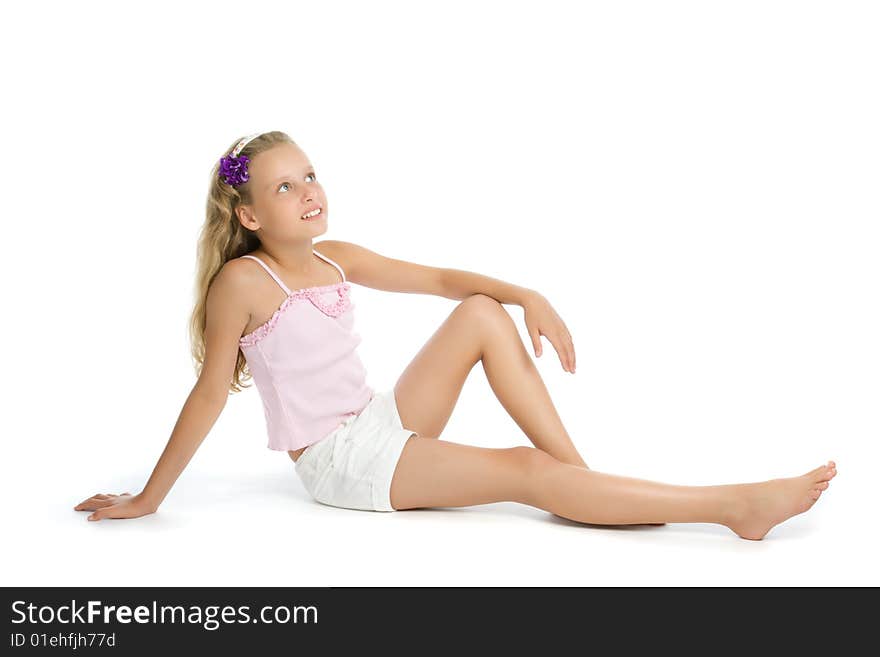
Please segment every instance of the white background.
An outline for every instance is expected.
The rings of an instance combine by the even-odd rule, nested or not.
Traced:
[[[3,196],[4,258],[3,493],[6,517],[0,578],[7,585],[879,585],[876,561],[880,309],[878,305],[878,176],[880,172],[879,9],[871,2],[444,2],[262,2],[41,4],[4,12]],[[326,239],[342,239],[412,262],[470,270],[536,289],[550,300],[574,335],[578,373],[565,373],[549,341],[536,364],[576,445],[594,470],[679,484],[722,484],[798,475],[833,458],[840,473],[812,510],[775,528],[760,542],[743,540],[719,524],[617,528],[580,525],[516,503],[381,514],[321,506],[308,496],[286,454],[267,450],[263,413],[255,387],[233,397],[156,515],[91,523],[72,506],[96,492],[139,492],[149,476],[195,380],[187,340],[197,242],[211,167],[236,137],[275,129],[287,132],[315,163],[332,211]],[[457,302],[442,298],[354,287],[362,355],[372,386],[388,389]],[[442,439],[490,447],[531,444],[494,397],[479,364],[472,372]],[[520,307],[507,305],[529,347]]]

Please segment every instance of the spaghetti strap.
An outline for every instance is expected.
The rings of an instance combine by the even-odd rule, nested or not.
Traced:
[[[279,277],[260,259],[255,256],[249,255],[243,255],[242,258],[249,258],[254,260],[259,263],[284,291],[287,296],[291,296],[291,292]]]
[[[334,266],[339,271],[342,276],[344,283],[346,280],[345,274],[343,270],[337,263],[313,249],[313,252],[321,258]]]

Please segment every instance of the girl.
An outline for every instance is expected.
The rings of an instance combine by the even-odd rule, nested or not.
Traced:
[[[382,511],[517,501],[578,522],[604,524],[718,523],[745,539],[760,540],[778,523],[810,509],[837,472],[833,461],[799,476],[752,483],[705,486],[672,485],[590,470],[571,440],[504,304],[520,304],[536,356],[541,356],[541,334],[555,347],[564,371],[575,372],[576,362],[571,335],[549,302],[536,291],[466,271],[425,266],[386,257],[347,241],[312,241],[327,230],[328,210],[326,196],[306,155],[285,133],[276,131],[242,138],[214,167],[198,255],[198,295],[190,327],[198,379],[184,405],[169,440],[142,493],[96,494],[74,508],[92,512],[88,520],[138,517],[155,512],[222,411],[230,391],[240,392],[245,372],[253,378],[263,402],[270,449],[287,451],[308,493],[320,503],[348,508]],[[361,338],[354,331],[351,282],[381,290],[428,294],[462,300],[402,374],[392,390],[376,391],[365,383],[365,371],[356,350]],[[439,439],[470,370],[480,360],[494,393],[535,447],[482,448]]]

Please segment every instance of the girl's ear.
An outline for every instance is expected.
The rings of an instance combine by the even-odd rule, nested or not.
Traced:
[[[240,223],[247,228],[251,228],[250,224],[256,220],[256,219],[247,206],[239,206],[236,210],[236,215]]]

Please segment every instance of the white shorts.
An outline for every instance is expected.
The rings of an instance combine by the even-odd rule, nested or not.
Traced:
[[[359,415],[351,417],[327,436],[306,448],[295,462],[295,470],[308,492],[316,501],[328,505],[352,509],[378,511],[395,511],[391,504],[390,491],[393,474],[405,444],[411,436],[420,434],[403,427],[397,408],[393,388],[374,395]]]

